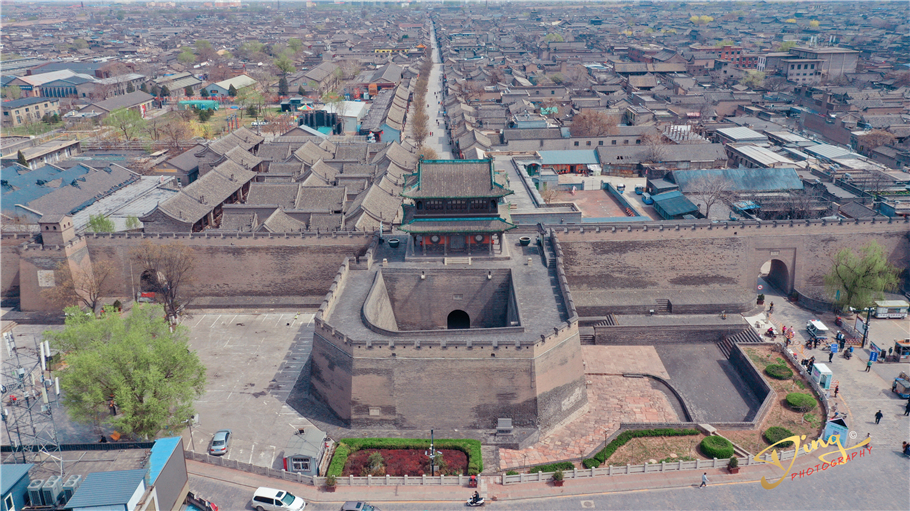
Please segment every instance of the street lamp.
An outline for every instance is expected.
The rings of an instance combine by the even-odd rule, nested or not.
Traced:
[[[425,454],[430,460],[431,476],[435,476],[435,472],[436,458],[442,456],[442,453],[435,450],[434,445],[434,430],[431,429],[431,443],[429,451],[425,451]]]
[[[875,307],[868,307],[860,309],[856,309],[850,306],[850,312],[860,312],[858,313],[867,312],[867,317],[864,326],[861,348],[865,348],[866,342],[868,338],[868,334],[871,321],[871,314]]]

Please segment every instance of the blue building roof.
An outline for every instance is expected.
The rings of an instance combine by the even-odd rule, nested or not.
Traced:
[[[156,440],[154,445],[151,450],[149,460],[149,477],[150,485],[154,485],[157,478],[181,440],[181,437],[170,437]]]
[[[704,181],[718,179],[728,184],[731,191],[742,192],[777,191],[800,190],[805,186],[794,168],[735,168],[733,169],[706,169],[673,171],[672,176],[682,192],[687,193],[698,190]]]
[[[49,165],[30,171],[19,165],[11,165],[0,169],[0,187],[2,187],[2,199],[4,208],[9,208],[17,204],[25,205],[62,187],[69,185],[75,180],[88,174],[92,169],[80,164],[65,170]]]
[[[88,474],[79,488],[65,506],[69,509],[80,508],[125,506],[146,476],[147,471],[142,469],[122,471],[98,472]]]
[[[27,475],[33,464],[4,464],[0,473],[0,495],[4,495],[14,487],[21,479]]]
[[[655,209],[667,219],[686,214],[697,213],[699,209],[679,191],[675,190],[652,196]]]
[[[541,158],[542,165],[575,165],[582,164],[591,165],[599,163],[595,150],[555,150],[551,151],[539,151]]]

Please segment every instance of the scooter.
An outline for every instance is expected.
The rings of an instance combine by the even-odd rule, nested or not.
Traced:
[[[481,497],[476,500],[472,497],[466,501],[466,506],[469,507],[480,507],[484,506],[485,502],[484,498],[482,497]]]

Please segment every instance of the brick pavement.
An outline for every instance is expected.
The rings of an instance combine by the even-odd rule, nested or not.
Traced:
[[[568,459],[583,458],[603,444],[605,436],[617,431],[621,422],[677,422],[681,421],[663,392],[652,388],[650,379],[586,374],[588,406],[569,422],[556,428],[532,447],[520,450],[499,449],[500,470],[531,466]]]

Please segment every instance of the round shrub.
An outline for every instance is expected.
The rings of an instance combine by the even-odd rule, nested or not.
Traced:
[[[734,455],[734,449],[732,443],[728,440],[719,436],[708,436],[701,441],[700,446],[703,453],[708,457],[720,459],[727,459]]]
[[[792,441],[781,442],[780,445],[776,443],[786,438],[794,436],[792,432],[785,428],[777,426],[768,428],[763,434],[764,438],[771,445],[777,444],[779,448],[789,447],[793,445]]]
[[[803,393],[794,392],[787,395],[786,400],[787,404],[792,408],[799,411],[804,412],[810,411],[816,407],[816,401],[811,395]]]
[[[788,367],[784,365],[774,364],[768,365],[765,369],[765,373],[773,378],[781,380],[786,380],[791,378],[793,374],[792,370]]]

